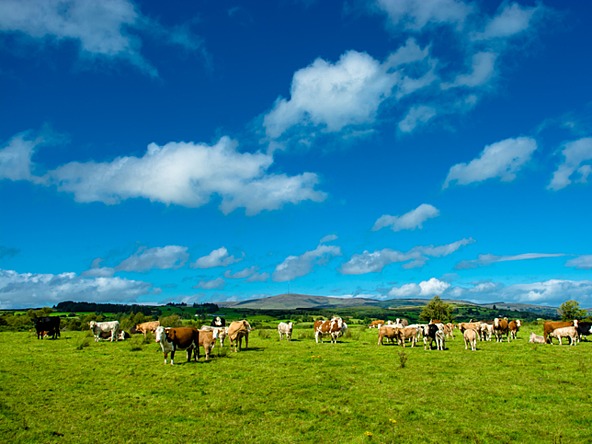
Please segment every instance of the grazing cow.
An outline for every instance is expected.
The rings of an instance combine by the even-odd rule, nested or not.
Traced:
[[[341,317],[334,317],[330,320],[319,320],[315,321],[314,325],[315,341],[319,344],[319,338],[321,343],[323,342],[322,337],[325,335],[329,335],[331,339],[331,343],[336,343],[338,337],[342,334],[342,330],[347,327],[343,321]]]
[[[155,332],[155,341],[160,344],[162,350],[164,355],[164,364],[167,364],[167,357],[170,351],[171,356],[170,363],[174,366],[174,356],[177,349],[186,350],[187,354],[187,362],[191,361],[192,351],[195,360],[200,359],[199,346],[200,332],[194,327],[188,327],[166,328],[162,326],[158,326]]]
[[[418,330],[416,327],[411,327],[407,327],[399,328],[395,328],[397,337],[398,343],[404,347],[405,347],[405,342],[408,338],[411,343],[411,347],[413,348],[417,342]]]
[[[436,343],[437,350],[445,350],[445,337],[442,323],[436,324],[432,323],[424,326],[424,349],[427,350],[429,345],[429,348],[431,351],[434,340]]]
[[[503,342],[503,335],[505,334],[507,336],[507,340],[509,343],[511,339],[509,331],[509,323],[507,318],[498,318],[500,317],[494,319],[493,329],[496,338],[496,342]]]
[[[121,341],[131,338],[131,335],[127,332],[123,330],[120,330],[117,336],[117,339]],[[99,334],[99,340],[109,340],[111,336],[111,332],[109,331],[101,331]]]
[[[517,334],[521,326],[521,321],[519,320],[511,320],[508,325],[510,335],[512,339],[516,339],[517,338]]]
[[[453,323],[446,323],[448,324],[444,324],[444,332],[446,337],[452,339],[454,339],[454,329],[455,327]]]
[[[42,339],[46,336],[50,337],[50,335],[53,340],[60,336],[60,317],[56,316],[47,317],[43,317],[35,318],[35,326],[38,339]]]
[[[155,333],[157,327],[161,325],[159,321],[151,321],[147,322],[141,323],[135,326],[134,331],[137,333],[141,333],[146,337],[148,332]]]
[[[549,335],[550,338],[554,337],[558,339],[560,345],[562,345],[562,337],[566,337],[569,338],[569,346],[573,346],[578,342],[578,337],[577,328],[574,326],[570,326],[566,327],[562,327],[554,329]]]
[[[119,321],[100,322],[92,321],[88,324],[95,338],[95,342],[98,342],[101,338],[101,332],[110,332],[110,342],[117,341],[119,338],[120,326]]]
[[[379,328],[383,325],[385,325],[385,321],[383,320],[374,320],[369,324],[368,328]]]
[[[211,353],[215,345],[216,340],[218,337],[218,329],[207,330],[201,329],[199,332],[199,346],[203,347],[205,355],[205,360],[208,361]]]
[[[467,350],[470,343],[471,350],[474,351],[476,350],[476,346],[478,334],[476,330],[472,329],[465,329],[463,333],[465,348]]]
[[[288,323],[284,322],[280,322],[278,325],[278,329],[279,339],[281,342],[283,335],[289,341],[291,340],[293,327],[293,323],[291,322]]]
[[[383,339],[386,338],[392,342],[393,344],[396,338],[397,340],[398,334],[398,328],[389,326],[381,326],[378,330],[378,345],[383,345]]]
[[[587,335],[592,334],[592,323],[590,322],[582,322],[578,321],[577,326],[578,335],[581,337],[583,336],[585,338]]]
[[[240,321],[233,321],[228,328],[228,336],[230,340],[231,349],[234,343],[234,351],[236,352],[242,350],[242,339],[245,338],[245,348],[248,348],[248,338],[251,327],[247,320],[242,320]]]
[[[212,321],[210,325],[210,326],[215,327],[225,327],[226,325],[226,320],[223,318],[219,316],[216,316]]]
[[[544,344],[545,342],[545,340],[543,336],[536,335],[534,332],[531,332],[530,336],[529,343],[537,343]]]
[[[564,327],[573,326],[578,327],[578,323],[577,319],[572,321],[548,321],[544,322],[543,327],[543,335],[545,342],[550,343],[549,335],[554,329]]]
[[[477,332],[479,332],[481,328],[481,323],[479,322],[464,322],[457,324],[457,326],[461,333],[465,333],[463,332],[468,329],[472,329],[476,331]]]

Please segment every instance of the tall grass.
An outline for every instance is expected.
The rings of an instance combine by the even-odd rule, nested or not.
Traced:
[[[351,336],[336,343],[315,344],[311,329],[300,330],[296,325],[293,341],[279,341],[275,330],[252,332],[248,350],[237,353],[215,348],[211,362],[185,363],[185,353],[177,354],[177,366],[164,365],[159,346],[138,336],[122,343],[88,341],[85,332],[63,332],[60,340],[38,340],[30,333],[0,333],[0,438],[3,442],[26,443],[158,443],[311,443],[426,442],[441,443],[490,442],[515,443],[589,442],[592,419],[589,409],[591,388],[592,343],[582,343],[575,347],[527,344],[527,329],[512,343],[479,342],[477,352],[466,351],[459,334],[444,352],[389,345],[376,346],[376,330],[350,327]]]

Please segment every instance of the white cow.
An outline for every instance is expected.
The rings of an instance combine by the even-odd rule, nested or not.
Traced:
[[[560,345],[562,345],[562,337],[567,337],[569,340],[569,345],[573,346],[577,343],[578,339],[578,335],[576,327],[572,326],[566,327],[558,328],[552,331],[549,335],[550,337],[554,337],[558,339]]]
[[[101,339],[101,333],[110,332],[110,342],[117,341],[119,338],[120,326],[119,321],[100,322],[92,321],[89,324],[90,329],[93,333],[96,343]]]
[[[278,325],[278,329],[279,339],[281,342],[283,335],[289,341],[291,340],[293,328],[293,323],[291,322],[288,323],[284,322],[280,322]]]

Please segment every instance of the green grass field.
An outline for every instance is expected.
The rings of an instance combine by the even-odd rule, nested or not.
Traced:
[[[458,331],[455,340],[447,342],[448,350],[442,352],[377,344],[377,331],[354,327],[338,344],[315,344],[311,327],[295,328],[293,342],[279,342],[276,331],[261,329],[252,331],[248,350],[236,353],[216,347],[211,362],[185,363],[185,352],[177,353],[175,366],[164,365],[159,346],[138,336],[122,343],[94,342],[87,332],[63,332],[60,340],[37,340],[33,333],[0,332],[0,441],[8,443],[331,443],[468,443],[592,443],[592,414],[590,410],[592,391],[592,343],[583,342],[575,347],[528,344],[529,331],[540,333],[540,327],[525,326],[514,343],[478,342],[478,352],[466,351]]]

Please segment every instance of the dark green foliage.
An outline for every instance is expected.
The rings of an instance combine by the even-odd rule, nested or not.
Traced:
[[[452,313],[454,308],[451,304],[445,303],[439,296],[435,296],[429,303],[425,305],[420,314],[419,318],[424,321],[439,320],[446,323],[452,321],[453,317]]]
[[[578,302],[574,300],[568,300],[562,304],[559,308],[559,313],[562,320],[565,321],[577,319],[581,319],[586,316],[586,311],[580,308],[580,306]]]

